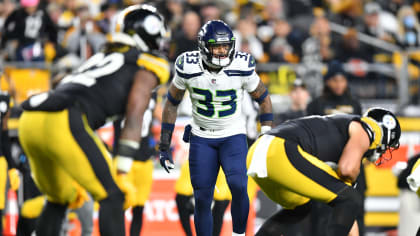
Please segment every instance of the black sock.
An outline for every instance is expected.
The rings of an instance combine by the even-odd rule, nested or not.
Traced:
[[[0,210],[0,232],[2,235],[3,231],[3,210]]]
[[[63,205],[47,201],[37,223],[36,228],[36,234],[38,235],[49,236],[54,236],[59,235],[60,231],[61,230],[63,221],[66,214],[67,205]]]
[[[229,200],[215,200],[214,206],[212,211],[213,217],[213,236],[219,236],[222,228],[223,223],[223,219],[225,211],[228,206],[230,202]]]
[[[283,209],[273,215],[264,223],[256,234],[256,236],[273,236],[285,234],[288,232],[288,229],[291,224],[295,224],[303,220],[309,213],[312,207],[312,203],[309,202],[301,206],[299,206],[292,210]]]
[[[339,192],[338,197],[328,204],[333,207],[333,214],[331,218],[331,221],[327,228],[327,236],[345,236],[350,232],[351,228],[362,205],[362,197],[358,194],[356,190],[350,187],[346,187],[343,191]]]
[[[133,216],[130,228],[130,236],[139,236],[141,231],[142,226],[143,212],[144,207],[142,206],[139,206],[132,208],[132,214]]]
[[[177,194],[175,199],[176,201],[177,206],[181,224],[186,236],[192,236],[192,231],[190,222],[191,208],[191,204],[190,200],[192,196]]]
[[[17,228],[17,236],[31,236],[35,229],[37,221],[37,218],[32,218],[34,219],[28,218],[26,218],[21,215],[19,215],[18,223]]]
[[[108,197],[100,202],[99,219],[100,236],[125,236],[125,223],[123,206],[124,200],[124,195],[120,192],[119,192],[108,196]]]

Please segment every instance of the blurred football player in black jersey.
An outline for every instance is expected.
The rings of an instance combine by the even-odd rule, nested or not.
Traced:
[[[3,232],[2,226],[2,219],[3,211],[5,207],[5,203],[7,176],[8,174],[9,178],[10,188],[16,191],[19,187],[20,183],[19,174],[17,170],[17,165],[13,159],[11,155],[10,146],[10,142],[8,134],[8,128],[7,123],[9,115],[9,111],[12,104],[9,94],[0,90],[0,125],[1,129],[0,140],[0,232]]]
[[[270,199],[282,205],[283,209],[268,219],[256,234],[258,236],[287,235],[288,226],[300,222],[310,212],[313,200],[327,203],[332,209],[332,217],[325,227],[327,236],[347,236],[351,230],[357,235],[357,225],[355,221],[362,199],[356,190],[352,187],[360,171],[361,162],[363,157],[376,164],[380,164],[383,155],[386,151],[398,148],[401,131],[398,120],[390,111],[380,108],[371,108],[362,117],[355,115],[341,114],[325,116],[313,116],[287,121],[261,136],[250,148],[247,158],[248,175],[252,177]]]
[[[101,235],[125,235],[124,218],[124,209],[132,205],[135,200],[135,192],[127,174],[130,170],[135,155],[140,146],[143,115],[148,106],[152,91],[158,85],[167,81],[169,77],[169,63],[156,53],[160,52],[169,36],[164,20],[154,7],[147,5],[133,5],[123,10],[118,17],[115,30],[103,52],[94,55],[78,68],[74,73],[63,78],[54,90],[33,96],[21,104],[24,110],[19,122],[19,140],[29,160],[35,182],[39,188],[47,197],[48,202],[44,208],[36,228],[37,235],[58,235],[67,207],[77,207],[84,203],[86,194],[83,189],[90,193],[94,199],[100,203],[99,226]],[[109,152],[93,131],[105,124],[108,118],[126,117],[118,143],[118,152],[113,166]]]
[[[130,236],[139,236],[142,228],[144,206],[150,195],[153,179],[153,162],[152,158],[156,153],[151,132],[151,128],[153,119],[153,112],[156,106],[157,98],[157,93],[154,92],[150,100],[148,107],[143,116],[143,125],[141,133],[141,143],[140,147],[134,156],[134,160],[133,165],[128,175],[131,182],[136,189],[136,199],[132,206],[132,219],[130,227]],[[121,127],[125,120],[119,120],[114,123],[114,140],[118,140],[121,134]],[[117,156],[118,150],[118,143],[114,143],[113,153]]]

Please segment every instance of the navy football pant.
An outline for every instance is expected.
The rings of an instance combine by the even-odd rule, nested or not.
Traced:
[[[249,209],[249,201],[247,193],[247,182],[246,167],[247,143],[246,136],[242,134],[230,136],[230,137],[210,139],[191,135],[190,143],[189,160],[190,175],[191,181],[194,191],[195,206],[194,213],[194,218],[196,230],[198,236],[211,236],[213,225],[211,210],[211,206],[214,190],[220,165],[226,175],[226,179],[232,194],[232,201],[231,210],[233,229],[234,233],[243,233],[245,232]]]

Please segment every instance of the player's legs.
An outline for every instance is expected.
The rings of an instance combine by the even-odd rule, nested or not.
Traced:
[[[86,120],[78,110],[74,109],[70,109],[59,112],[26,112],[22,115],[20,123],[20,138],[23,148],[29,157],[36,182],[42,192],[46,193],[48,197],[56,195],[57,189],[63,189],[63,182],[55,180],[54,171],[46,171],[45,160],[49,160],[49,162],[60,167],[59,169],[70,176],[85,189],[91,193],[95,200],[100,201],[101,206],[99,215],[100,225],[100,230],[102,235],[124,235],[124,218],[122,206],[124,200],[124,196],[115,183],[111,171],[111,159],[109,154],[103,144],[90,128]],[[66,175],[62,174],[62,178]],[[67,186],[71,186],[70,182]],[[54,185],[58,183],[58,187]]]
[[[304,198],[318,200],[330,204],[333,208],[333,220],[329,229],[329,235],[346,235],[350,229],[354,221],[360,201],[356,191],[340,180],[336,172],[326,164],[315,157],[303,151],[296,143],[290,142],[280,138],[273,138],[267,146],[266,157],[268,178],[254,178],[263,190],[268,196],[288,209],[292,209],[307,202]],[[252,147],[248,156],[248,164],[255,155],[260,155]],[[295,196],[300,195],[301,199]]]
[[[77,198],[77,193],[76,189],[72,184],[72,178],[65,172],[63,168],[56,163],[55,160],[48,157],[53,155],[46,152],[45,144],[48,144],[48,140],[43,140],[42,131],[44,131],[44,123],[46,119],[46,115],[32,116],[34,115],[25,113],[20,117],[19,130],[19,136],[20,142],[29,160],[34,180],[41,192],[46,194],[48,201],[39,219],[36,228],[37,235],[57,235],[59,234],[66,210],[68,204]]]
[[[213,198],[215,184],[220,165],[219,167],[217,148],[218,140],[208,139],[202,138],[191,134],[190,144],[189,161],[190,177],[194,191],[195,207],[194,216],[196,232],[198,236],[212,236],[213,221],[211,211],[211,205]]]
[[[143,213],[144,205],[149,197],[151,191],[153,178],[152,179],[153,169],[153,163],[150,159],[146,161],[134,161],[131,169],[129,175],[131,181],[135,187],[137,191],[138,197],[135,204],[132,209],[132,213],[133,217],[130,228],[130,236],[136,236],[140,235],[141,230],[142,226]]]
[[[299,206],[292,210],[288,209],[282,209],[273,215],[268,219],[264,223],[260,228],[256,235],[257,236],[274,236],[282,234],[289,235],[288,232],[290,225],[296,224],[298,222],[302,221],[309,213],[311,209],[311,202],[306,203],[306,204]]]
[[[3,232],[3,227],[2,223],[3,215],[3,211],[5,207],[6,186],[7,176],[7,162],[4,156],[0,156],[0,233]]]
[[[224,214],[232,198],[229,187],[228,186],[225,175],[222,169],[220,169],[217,178],[215,187],[214,198],[214,203],[212,211],[213,217],[213,236],[218,236],[220,235],[223,224],[223,222]]]
[[[248,178],[246,173],[247,140],[244,134],[235,135],[225,139],[222,143],[219,150],[219,154],[221,165],[226,176],[227,182],[231,191],[232,195],[231,213],[232,215],[233,232],[240,234],[244,233],[246,229],[246,225],[249,211],[249,200],[247,190],[247,186]]]
[[[189,162],[185,161],[181,166],[180,175],[175,184],[175,189],[176,195],[175,200],[177,205],[180,222],[186,236],[193,236],[190,221],[190,215],[194,213],[194,205],[192,202],[193,195],[193,191],[190,178],[189,166]]]

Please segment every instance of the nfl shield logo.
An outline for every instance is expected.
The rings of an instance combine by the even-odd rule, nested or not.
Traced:
[[[214,77],[212,80],[211,78],[211,83],[214,84],[216,83],[216,79]]]

